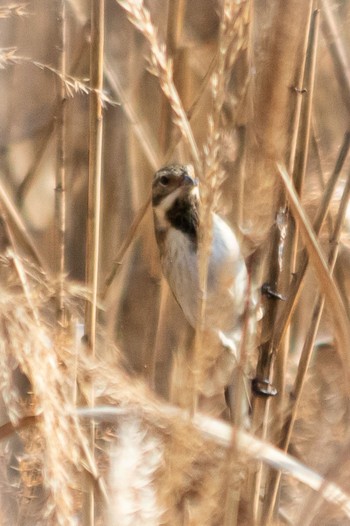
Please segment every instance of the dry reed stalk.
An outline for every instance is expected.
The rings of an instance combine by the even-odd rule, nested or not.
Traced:
[[[296,190],[300,196],[302,193],[309,154],[309,149],[311,130],[311,121],[313,104],[316,64],[318,45],[319,19],[320,10],[314,10],[312,16],[309,38],[308,63],[305,69],[305,87],[303,83],[302,89],[306,89],[305,106],[303,110],[301,126],[299,137],[299,151],[296,155],[296,164],[293,171],[293,179]]]
[[[257,370],[257,380],[268,379],[271,383],[273,375],[279,398],[268,403],[266,398],[262,398],[255,406],[254,417],[254,427],[258,428],[263,421],[263,429],[267,430],[267,422],[273,420],[275,429],[269,429],[271,438],[279,434],[282,423],[281,418],[284,402],[285,381],[287,357],[289,352],[288,334],[280,344],[277,357],[271,350],[276,324],[276,319],[281,308],[276,299],[271,298],[268,302],[262,331],[264,344],[259,349],[260,354]],[[301,195],[309,152],[309,142],[314,79],[315,73],[318,27],[318,11],[314,11],[312,15],[312,6],[310,6],[309,21],[306,28],[305,41],[308,47],[303,66],[300,71],[301,89],[306,89],[306,102],[302,106],[300,95],[296,102],[293,126],[292,144],[289,159],[289,165],[293,167],[293,179],[296,191]],[[276,264],[270,263],[267,283],[284,296],[290,284],[290,277],[295,268],[295,261],[298,243],[298,228],[290,214],[288,207],[288,201],[285,195],[281,193],[278,215],[275,230],[275,238],[272,242],[272,254],[269,259]],[[272,520],[272,516],[267,516],[270,504],[269,495],[263,502],[261,513],[261,521],[268,523]],[[260,489],[255,492],[260,494]]]
[[[308,18],[307,26],[305,34],[301,65],[298,81],[295,87],[296,94],[299,95],[296,100],[291,136],[291,144],[289,154],[288,168],[289,172],[293,174],[296,160],[297,158],[297,144],[302,142],[298,140],[300,129],[300,121],[302,114],[302,108],[304,96],[306,92],[304,86],[306,74],[307,51],[309,46],[310,36],[310,28],[313,8],[313,4],[311,2]],[[302,152],[302,145],[300,148]]]
[[[32,164],[28,170],[22,181],[18,187],[16,196],[17,200],[20,204],[24,201],[26,196],[36,179],[38,173],[38,169],[43,159],[45,154],[51,145],[53,139],[53,135],[55,128],[55,122],[53,118],[45,131],[44,137],[41,144],[36,156]]]
[[[90,60],[90,81],[91,85],[90,102],[89,166],[88,205],[86,260],[86,282],[91,291],[92,296],[91,301],[87,302],[85,316],[85,328],[86,342],[93,358],[96,353],[97,305],[99,281],[100,259],[101,198],[102,168],[102,148],[103,120],[102,103],[99,94],[103,89],[104,39],[104,0],[97,2],[91,1],[91,37]],[[93,485],[88,479],[88,491],[86,495],[86,508],[84,505],[84,513],[83,522],[84,526],[93,526],[95,522],[95,493]],[[90,448],[94,453],[95,441],[95,429],[92,423],[90,430]],[[94,388],[91,384],[88,400],[90,404],[94,406]]]
[[[58,111],[56,117],[57,149],[56,185],[55,188],[55,249],[57,265],[57,275],[58,279],[56,297],[57,319],[58,323],[62,328],[65,324],[64,285],[66,270],[65,259],[66,261],[66,241],[65,237],[66,233],[66,94],[64,86],[60,79],[57,79],[58,95]],[[66,4],[65,0],[58,0],[57,7],[58,7],[59,39],[59,69],[63,78],[66,76],[67,64],[66,50],[67,44],[67,37]]]
[[[334,64],[335,72],[339,85],[341,95],[348,112],[350,112],[350,66],[348,56],[337,27],[337,23],[327,0],[320,0],[320,4],[322,9],[322,31],[323,33]]]
[[[292,280],[286,301],[276,322],[276,329],[274,336],[273,348],[277,351],[288,327],[293,313],[300,295],[303,281],[308,264],[309,259],[306,249],[301,254],[296,277]],[[346,133],[335,164],[333,172],[328,181],[315,217],[313,224],[313,229],[316,235],[319,235],[322,225],[327,214],[337,181],[340,175],[350,147],[350,133]]]
[[[22,203],[36,180],[38,173],[38,169],[46,152],[49,150],[51,142],[52,142],[56,124],[54,116],[50,121],[45,131],[44,136],[36,156],[33,162],[27,171],[26,174],[18,187],[16,197],[18,202]],[[82,29],[82,36],[80,46],[72,63],[71,70],[73,75],[82,61],[86,45],[87,35],[87,24]],[[66,69],[68,64],[64,64],[64,68],[60,67],[57,69],[62,72],[59,78],[58,76],[57,83],[61,95],[57,103],[55,110],[55,114],[59,115],[62,104],[62,100],[66,100],[67,94],[64,89],[64,85],[61,80],[67,77]],[[62,54],[65,53],[63,45],[62,50]],[[62,37],[63,41],[67,37]]]
[[[320,287],[329,303],[333,314],[333,319],[339,345],[340,356],[344,365],[344,375],[347,380],[350,373],[350,367],[349,358],[346,350],[350,344],[350,330],[347,315],[336,285],[330,273],[327,263],[326,263],[314,231],[306,215],[294,189],[287,173],[283,167],[279,166],[279,172],[288,194],[292,211],[294,216],[297,221],[312,264],[319,278]]]
[[[181,71],[181,78],[189,74],[188,67],[184,59],[185,56],[180,49],[180,43],[182,34],[185,10],[186,0],[174,0],[168,4],[167,30],[166,37],[166,55],[173,72],[173,81],[179,95],[182,104],[184,107],[184,84],[180,82],[179,74]],[[163,95],[161,106],[161,113],[159,131],[159,141],[163,154],[168,150],[171,142],[172,130],[172,110],[166,95]]]
[[[300,197],[302,194],[309,155],[309,151],[311,132],[311,123],[313,104],[316,67],[316,63],[318,44],[319,22],[319,9],[313,11],[310,27],[307,63],[305,67],[305,85],[302,86],[302,90],[306,89],[304,100],[304,104],[298,140],[298,149],[296,153],[294,165],[292,174],[295,188]],[[293,222],[293,230],[295,229],[293,238],[292,259],[292,272],[295,271],[299,236],[297,227]]]
[[[245,175],[244,230],[254,243],[258,244],[265,240],[274,219],[278,194],[276,190],[276,162],[285,161],[286,150],[289,138],[289,122],[294,106],[295,93],[292,89],[299,77],[298,73],[302,60],[300,61],[311,1],[293,0],[286,3],[279,0],[271,4],[265,4],[269,14],[267,27],[261,27],[261,19],[256,19],[255,31],[260,30],[254,47],[260,45],[259,55],[254,57],[257,73],[252,87],[252,107],[251,122],[248,126],[248,142],[246,152]],[[265,11],[265,23],[268,15]]]
[[[293,389],[291,394],[290,413],[285,420],[279,445],[280,448],[287,452],[289,446],[301,399],[302,393],[311,359],[312,354],[325,303],[325,296],[319,294],[316,299],[312,314],[310,326],[304,344],[299,362]],[[343,192],[333,232],[330,239],[330,251],[328,257],[328,261],[330,273],[333,274],[339,250],[339,242],[343,227],[350,194],[350,177],[349,175]],[[272,478],[268,490],[268,497],[265,509],[264,519],[266,524],[270,523],[276,504],[276,500],[282,474],[281,472],[277,472]]]
[[[16,236],[22,247],[28,254],[34,263],[38,265],[38,268],[43,269],[47,272],[48,270],[44,258],[36,244],[31,234],[25,224],[18,209],[10,197],[8,192],[0,179],[0,199],[1,205],[8,218],[7,220],[15,230]]]
[[[106,80],[113,91],[120,101],[121,105],[134,133],[140,141],[140,145],[151,167],[155,172],[161,165],[161,155],[158,149],[155,139],[148,128],[147,123],[143,122],[140,118],[130,99],[124,91],[117,74],[115,66],[112,67],[110,62],[107,58],[105,61],[105,70]]]
[[[276,321],[272,326],[273,330],[273,337],[272,342],[267,341],[267,353],[261,355],[261,363],[257,370],[257,378],[265,378],[270,379],[271,369],[275,355],[278,353],[290,322],[291,316],[295,308],[298,299],[301,292],[301,288],[308,263],[308,256],[305,248],[301,257],[296,276],[290,286],[286,302],[282,307]],[[336,183],[340,174],[350,146],[350,135],[346,134],[332,175],[329,180],[317,213],[314,223],[314,232],[318,235],[329,207]],[[265,400],[255,400],[256,409],[253,409],[257,416],[253,418],[253,423],[255,427],[260,426],[263,434],[267,432],[267,421],[268,409],[265,408]],[[258,470],[257,474],[254,474],[250,484],[252,488],[256,488],[261,484],[262,473]],[[255,489],[250,489],[255,503],[253,508],[256,519],[258,514],[258,498],[259,492]],[[277,261],[277,257],[272,261]],[[273,304],[272,309],[276,308]]]
[[[113,262],[112,268],[109,273],[105,280],[104,287],[102,294],[102,300],[107,296],[108,290],[117,274],[120,267],[123,262],[125,255],[134,239],[137,231],[151,203],[151,195],[149,195],[144,203],[139,210],[134,219],[122,244]]]

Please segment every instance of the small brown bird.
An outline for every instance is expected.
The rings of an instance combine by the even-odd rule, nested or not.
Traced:
[[[199,184],[190,165],[173,164],[160,169],[154,176],[152,191],[155,233],[159,249],[162,270],[177,301],[190,325],[195,328],[197,323],[200,294],[198,266],[199,204]],[[212,217],[212,242],[208,260],[207,293],[204,325],[205,329],[215,334],[222,345],[237,360],[247,285],[247,270],[235,234],[225,221],[213,212]]]

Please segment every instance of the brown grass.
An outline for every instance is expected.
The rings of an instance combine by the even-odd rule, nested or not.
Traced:
[[[72,0],[3,3],[0,9],[0,85],[3,96],[0,105],[0,387],[0,523],[11,525],[189,525],[193,526],[346,525],[350,518],[349,441],[349,220],[347,210],[349,187],[349,63],[349,37],[346,27],[350,12],[346,2],[192,0],[79,2]],[[204,298],[212,210],[227,218],[237,232],[250,274],[250,291],[244,299],[237,387],[231,418],[222,418],[222,392],[203,403],[200,394],[204,381],[222,390],[221,350],[203,334],[201,320],[196,331],[189,327],[161,275],[149,201],[152,172],[171,161],[192,163],[201,185],[200,277]],[[269,293],[262,296],[259,323],[254,299],[264,282]],[[258,391],[278,389],[275,399]],[[247,391],[251,407],[247,415]]]

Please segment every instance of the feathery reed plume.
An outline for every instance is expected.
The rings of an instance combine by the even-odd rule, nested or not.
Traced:
[[[41,418],[38,422],[38,428],[43,441],[40,453],[42,465],[44,486],[49,490],[46,514],[62,526],[74,525],[75,505],[75,497],[72,488],[80,458],[79,445],[72,419],[66,416],[72,411],[69,399],[69,384],[65,378],[65,374],[60,367],[58,357],[48,327],[39,322],[34,298],[3,291],[1,296],[0,343],[0,354],[6,361],[11,360],[16,363],[31,382],[33,394],[32,401],[35,412],[41,414]],[[16,255],[8,251],[7,257],[9,265],[16,264],[21,265]],[[13,416],[13,401],[7,397],[6,401],[9,405],[9,416]]]
[[[145,412],[141,408],[141,413],[148,422],[155,424],[166,433],[171,429],[174,434],[174,438],[179,440],[178,444],[185,448],[190,448],[194,454],[195,448],[199,446],[197,433],[209,442],[213,441],[218,445],[225,448],[230,447],[233,443],[243,453],[252,458],[261,460],[276,468],[288,473],[314,490],[319,491],[326,500],[339,506],[346,515],[350,518],[350,496],[336,484],[325,479],[314,471],[272,445],[256,438],[248,432],[241,430],[235,431],[228,423],[197,413],[189,423],[187,413],[164,403],[163,408],[153,404],[144,406]],[[92,418],[103,421],[116,422],[130,413],[130,409],[123,409],[107,406],[93,408],[82,408],[77,411],[83,417]],[[181,443],[192,429],[191,435],[194,441]]]
[[[220,353],[220,346],[210,346],[208,339],[203,349],[203,329],[205,321],[205,315],[207,291],[207,281],[209,252],[212,242],[212,212],[217,210],[221,187],[226,175],[220,163],[222,157],[221,150],[223,141],[222,130],[222,115],[233,64],[245,41],[245,27],[247,23],[247,15],[249,11],[249,2],[244,2],[239,4],[223,1],[222,16],[220,25],[217,62],[216,67],[211,77],[212,99],[212,111],[208,118],[208,137],[206,143],[203,147],[202,162],[202,170],[197,174],[201,182],[200,232],[199,255],[199,283],[201,292],[196,337],[194,363],[195,379],[195,393],[208,373],[205,369],[205,362],[213,364]],[[218,392],[222,391],[223,385],[217,385]]]
[[[40,69],[51,73],[60,78],[65,88],[67,97],[72,97],[76,94],[90,94],[91,92],[95,92],[99,98],[103,106],[109,105],[113,106],[121,104],[118,101],[111,99],[102,89],[92,88],[87,84],[86,79],[79,80],[73,76],[67,74],[63,75],[61,71],[49,65],[33,59],[23,56],[17,54],[17,48],[0,48],[0,70],[10,66],[24,64],[28,64]]]
[[[149,64],[149,71],[159,79],[160,85],[165,95],[168,99],[174,114],[174,122],[181,131],[183,137],[189,145],[191,155],[194,165],[198,168],[200,165],[200,158],[198,148],[190,125],[187,116],[176,88],[173,81],[173,77],[172,64],[167,60],[166,51],[164,44],[159,43],[159,39],[148,10],[144,5],[142,0],[133,0],[131,3],[124,0],[116,0],[119,5],[127,12],[129,19],[134,26],[142,33],[149,43],[151,53],[148,58]]]
[[[109,482],[110,504],[108,512],[108,524],[112,525],[129,526],[136,524],[142,524],[146,526],[154,526],[162,524],[163,511],[159,505],[157,493],[157,472],[163,463],[162,445],[155,435],[150,433],[142,422],[136,418],[122,418],[118,425],[118,437],[115,444],[112,444],[110,452]]]

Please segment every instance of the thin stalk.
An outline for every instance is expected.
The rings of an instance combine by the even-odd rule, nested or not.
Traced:
[[[35,158],[19,186],[18,186],[16,198],[20,205],[24,200],[36,178],[38,173],[38,169],[48,148],[51,144],[53,140],[55,127],[55,122],[54,117],[49,123],[45,130],[43,138],[39,147],[38,152]]]
[[[131,3],[124,0],[115,0],[127,13],[130,21],[142,34],[148,42],[150,47],[150,58],[149,56],[150,71],[158,78],[160,86],[164,94],[167,98],[172,108],[174,121],[181,131],[182,135],[188,146],[192,160],[197,172],[200,173],[201,169],[201,165],[199,151],[194,137],[193,132],[174,82],[172,69],[168,62],[163,47],[159,42],[157,33],[148,10],[144,5],[143,0],[136,3]]]
[[[179,74],[181,70],[178,67],[182,61],[179,46],[182,33],[186,0],[169,0],[168,5],[167,34],[166,39],[166,46],[167,58],[172,65],[173,71],[173,80],[183,103],[183,85],[179,85]],[[167,97],[163,93],[161,108],[160,140],[161,148],[163,153],[167,151],[171,142],[172,130],[172,111]],[[186,64],[185,69],[187,70]]]
[[[309,257],[305,248],[301,256],[297,272],[293,278],[288,292],[287,299],[282,306],[281,310],[273,324],[273,337],[272,344],[263,334],[262,341],[266,342],[260,349],[260,356],[257,371],[257,378],[271,380],[272,371],[275,355],[278,351],[284,338],[297,302],[301,292],[301,288],[308,264]],[[333,173],[328,182],[319,208],[314,223],[314,230],[316,235],[318,235],[328,210],[335,186],[340,174],[350,147],[350,133],[344,135],[345,136]],[[253,429],[260,429],[261,435],[259,436],[265,437],[267,426],[267,420],[268,408],[265,399],[258,398],[254,400],[253,423]],[[258,513],[260,489],[262,477],[261,465],[252,476],[250,481],[251,493],[253,496],[253,520],[258,523]],[[269,310],[276,308],[270,300]],[[277,286],[274,280],[270,285]],[[278,261],[278,257],[271,261]]]
[[[319,23],[319,10],[313,10],[309,39],[307,63],[305,70],[306,84],[305,105],[302,118],[298,140],[298,147],[293,173],[293,178],[295,189],[300,197],[302,194],[307,166],[309,155],[309,151],[311,132],[311,124],[316,66],[317,51],[318,47]],[[296,263],[299,235],[298,229],[293,220],[295,231],[293,238],[292,257],[293,261],[292,266],[294,272]]]
[[[290,251],[286,250],[284,239],[287,232],[289,212],[285,203],[285,195],[281,192],[279,209],[275,222],[268,261],[270,262],[267,282],[272,290],[284,294],[289,281]],[[276,328],[276,320],[280,302],[267,294],[266,299],[266,311],[264,315],[264,322],[262,327],[261,342],[259,349],[259,357],[256,372],[256,381],[258,386],[262,385],[272,394],[276,391],[272,384],[274,357],[271,353],[271,346]],[[271,401],[270,396],[259,396],[253,399],[253,428],[261,439],[268,439],[268,433],[273,431],[269,425]],[[250,491],[253,501],[253,518],[254,524],[259,524],[259,514],[261,487],[265,479],[261,463],[253,474],[250,483]],[[281,261],[281,252],[284,256]]]
[[[325,177],[323,168],[323,164],[320,150],[319,143],[317,139],[316,131],[315,127],[315,123],[313,121],[312,128],[313,126],[312,133],[312,143],[314,151],[314,157],[317,164],[316,170],[319,182],[321,193],[323,194],[326,186]],[[327,226],[330,235],[333,228],[333,221],[332,217],[329,212],[327,215]]]
[[[87,249],[86,254],[86,282],[91,291],[91,301],[86,303],[85,324],[86,341],[93,357],[95,357],[96,351],[97,299],[98,295],[98,282],[100,263],[100,239],[101,205],[102,155],[103,131],[103,119],[102,102],[99,94],[103,89],[104,28],[104,0],[97,1],[91,0],[91,37],[90,60],[90,81],[91,85],[90,100],[89,178],[88,193]],[[94,526],[94,508],[95,504],[94,489],[90,482],[84,518],[84,526]],[[94,425],[91,425],[90,444],[92,452],[94,451],[95,432]],[[94,394],[93,389],[91,385],[91,395],[90,404],[94,405]]]
[[[182,106],[185,108],[186,102],[189,98],[189,84],[188,80],[190,77],[187,49],[181,47],[181,43],[186,5],[186,0],[170,0],[168,3],[168,8],[166,42],[166,53],[167,59],[173,71],[173,81],[179,95]],[[151,364],[150,379],[151,385],[157,388],[156,379],[157,364],[160,358],[164,353],[164,341],[162,335],[166,320],[169,313],[169,308],[172,300],[169,294],[169,288],[162,278],[161,285],[157,328]],[[173,111],[169,100],[164,92],[161,101],[161,114],[159,132],[159,140],[161,147],[163,161],[172,145],[175,144],[174,138],[180,138],[179,133],[179,129],[173,125]]]
[[[273,349],[278,350],[280,343],[284,337],[294,311],[302,289],[303,282],[308,265],[309,257],[306,249],[304,249],[301,255],[297,271],[294,275],[288,292],[287,299],[284,303],[281,312],[278,317],[276,323],[276,330],[274,336]],[[319,207],[313,225],[313,229],[316,236],[318,235],[326,217],[335,187],[341,172],[350,147],[350,131],[344,135],[344,139],[333,172],[328,181]]]
[[[338,339],[340,356],[343,361],[345,379],[348,385],[350,370],[350,362],[347,350],[350,346],[350,332],[349,321],[338,290],[331,275],[327,264],[325,260],[313,229],[301,205],[288,175],[284,168],[279,165],[279,173],[288,194],[293,214],[297,221],[312,264],[319,279],[319,281],[333,314],[333,320]],[[276,347],[273,351],[276,352]]]
[[[40,269],[44,269],[48,273],[44,259],[40,251],[23,221],[21,214],[9,196],[0,178],[0,202],[4,210],[7,215],[8,219],[15,231],[16,238],[20,241],[22,246],[26,249],[33,260],[38,265]]]
[[[310,5],[310,19],[307,34],[307,51],[301,74],[302,86],[306,85],[306,97],[303,105],[300,95],[297,99],[296,104],[294,124],[298,124],[298,130],[294,134],[298,136],[297,147],[293,152],[293,144],[289,164],[294,167],[293,176],[294,185],[298,195],[302,194],[309,152],[312,107],[316,66],[316,58],[318,41],[319,11],[315,10],[311,13],[313,6]],[[276,423],[276,432],[280,434],[282,423],[281,418],[284,400],[286,365],[289,349],[289,340],[287,332],[279,347],[279,351],[275,357],[270,363],[270,367],[275,369],[274,374],[276,386],[279,394],[278,398],[269,405],[275,414],[268,417]],[[295,265],[298,243],[298,226],[287,209],[286,216],[286,231],[281,230],[281,237],[286,237],[283,246],[283,258],[281,278],[279,286],[284,292],[289,285],[291,272],[295,271]],[[268,524],[272,518],[272,514],[275,504],[271,505],[269,487],[271,482],[270,477],[274,478],[274,473],[269,473],[266,495],[268,496],[264,501],[262,512],[262,522]],[[288,201],[285,196],[285,207],[288,207]],[[278,497],[276,492],[274,498]],[[273,334],[270,343],[273,339]]]
[[[38,169],[45,154],[53,140],[55,128],[55,118],[53,117],[45,130],[44,137],[40,146],[38,153],[18,188],[16,198],[19,203],[23,202],[29,191],[35,181],[38,174]],[[71,67],[71,75],[73,75],[81,63],[83,55],[86,49],[86,42],[87,26],[85,25],[82,30],[81,44]],[[59,97],[54,114],[59,115],[61,104],[62,106],[62,97]],[[62,80],[58,79],[57,80],[60,84],[60,91],[64,89],[64,84]],[[65,76],[61,77],[66,79],[67,73],[67,68],[65,64]],[[66,36],[60,38],[65,40]]]
[[[132,102],[125,92],[119,80],[118,72],[114,64],[112,65],[107,58],[105,61],[105,72],[106,82],[112,91],[117,96],[121,103],[121,106],[130,124],[133,131],[140,142],[139,143],[151,167],[155,172],[162,164],[162,158],[158,150],[155,140],[147,126],[140,118]]]
[[[294,170],[293,177],[294,182],[297,193],[301,195],[303,187],[309,154],[309,148],[311,132],[311,123],[314,89],[318,43],[319,25],[319,16],[320,12],[317,9],[313,11],[309,39],[309,46],[307,64],[305,69],[306,73],[306,90],[305,107],[302,120],[301,129],[299,136],[300,153],[297,157],[297,162]]]
[[[303,389],[305,384],[306,376],[310,363],[315,341],[322,315],[325,302],[325,296],[320,294],[317,299],[313,310],[311,323],[303,348],[291,397],[293,403],[290,414],[284,424],[283,433],[279,447],[287,453],[294,427]],[[330,240],[331,248],[328,259],[328,262],[331,274],[333,273],[339,250],[339,241],[344,221],[350,194],[350,174],[349,174],[339,207],[333,234]],[[265,519],[267,525],[271,520],[279,487],[282,474],[280,470],[275,473],[268,491],[268,511]]]
[[[284,239],[287,234],[289,244],[293,242],[293,232],[290,232],[291,227],[285,194],[281,192],[277,209],[277,215],[275,232],[271,244],[271,250],[275,252],[269,257],[269,261],[276,262],[269,265],[269,272],[268,283],[273,290],[280,292],[282,273],[285,273],[289,282],[289,261],[290,249],[286,250]],[[269,353],[269,348],[272,335],[275,328],[275,317],[277,313],[277,304],[276,300],[268,301],[267,308],[269,312],[265,312],[262,342],[265,342],[260,351],[260,356],[257,369],[257,378],[269,380],[270,376],[270,369],[269,360],[264,356]],[[293,168],[295,164],[297,141],[299,130],[302,101],[300,97],[297,97],[295,105],[295,110],[293,116],[291,148],[289,154],[289,167]],[[299,84],[303,85],[305,74],[306,56],[306,52],[309,40],[312,5],[310,3],[308,21],[306,26],[302,57],[302,64],[299,76]],[[283,247],[283,263],[279,263],[279,255],[281,247]],[[286,233],[283,225],[289,222]],[[259,405],[264,406],[264,401]],[[298,94],[300,90],[295,90]]]
[[[58,281],[56,293],[56,310],[58,323],[63,326],[65,322],[64,289],[65,269],[65,245],[66,223],[66,91],[63,83],[60,78],[57,79],[59,103],[56,122],[57,142],[57,150],[56,154],[57,158],[55,196],[55,248],[56,255]],[[59,69],[64,79],[66,74],[66,4],[65,0],[58,0],[59,12],[58,22],[59,26]]]
[[[350,113],[350,63],[343,43],[337,27],[337,23],[330,8],[327,0],[320,0],[322,11],[322,31],[334,64],[335,72],[339,85],[343,101],[349,113]]]
[[[310,28],[312,15],[313,5],[310,3],[309,20],[308,18],[307,30],[305,33],[304,46],[302,58],[302,65],[298,85],[294,89],[297,98],[296,99],[295,107],[292,130],[291,148],[290,148],[288,169],[290,173],[294,173],[295,164],[297,155],[297,150],[298,138],[300,130],[300,126],[301,112],[303,100],[303,96],[306,92],[304,87],[306,68],[307,51],[309,46],[310,36]]]
[[[136,235],[138,229],[151,203],[151,195],[149,195],[146,200],[137,213],[131,225],[123,242],[114,259],[111,270],[105,280],[104,287],[102,294],[102,299],[106,299],[105,298],[108,292],[109,288],[118,272],[120,267],[123,262],[125,255]]]

